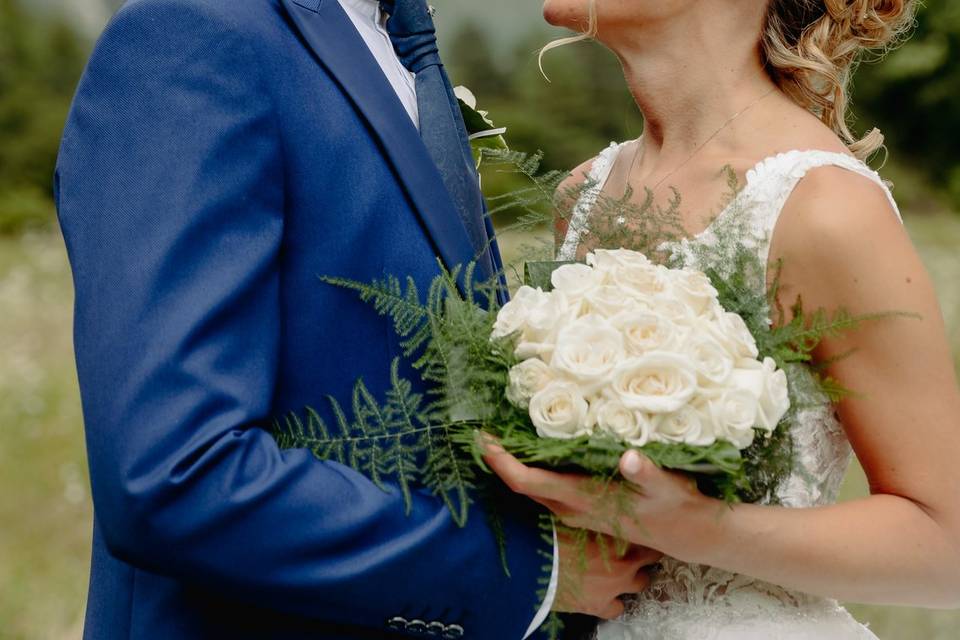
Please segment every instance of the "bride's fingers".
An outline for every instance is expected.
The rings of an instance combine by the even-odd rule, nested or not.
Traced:
[[[631,584],[630,589],[631,589],[630,593],[639,593],[649,588],[651,581],[651,576],[648,571],[642,568],[635,576]]]
[[[637,545],[633,545],[628,552],[627,557],[629,560],[638,562],[643,567],[649,566],[657,563],[663,558],[663,554],[657,550]]]
[[[648,458],[634,450],[624,453],[620,461],[620,471],[622,476],[628,484],[633,486],[640,496],[650,498],[654,497],[671,496],[675,498],[679,496],[698,493],[698,486],[696,480],[688,475],[667,470],[659,467]]]
[[[641,487],[655,478],[655,475],[659,470],[651,460],[635,450],[629,450],[620,458],[620,471],[622,476],[628,481]]]
[[[570,517],[574,516],[573,512],[564,503],[544,498],[532,496],[526,496],[551,511],[560,521],[562,523],[564,518]]]
[[[569,510],[564,504],[559,514],[556,510],[551,509],[558,517],[562,524],[572,529],[583,529],[612,536],[614,535],[615,525],[604,521],[589,513],[579,512]]]
[[[614,619],[622,615],[625,609],[624,604],[620,599],[615,599],[603,607],[597,613],[597,617],[608,620]]]
[[[484,459],[487,464],[504,482],[514,492],[526,495],[538,501],[544,499],[565,504],[572,508],[581,507],[586,508],[586,493],[580,488],[585,479],[578,476],[567,475],[527,466],[522,463],[498,444],[487,440],[485,444],[485,452]]]

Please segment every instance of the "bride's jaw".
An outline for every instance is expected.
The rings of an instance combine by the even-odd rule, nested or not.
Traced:
[[[565,28],[580,33],[587,32],[591,21],[591,13],[595,13],[604,32],[612,34],[619,33],[626,35],[644,25],[651,26],[672,19],[690,10],[691,0],[545,0],[543,7],[543,15],[546,22],[553,26]]]
[[[582,33],[589,24],[590,8],[590,0],[545,0],[543,7],[543,16],[546,22],[552,26],[565,28]]]
[[[682,155],[716,129],[720,121],[774,86],[762,64],[759,46],[765,13],[765,3],[755,2],[728,3],[667,0],[652,2],[633,0],[598,0],[598,40],[620,59],[628,85],[647,122],[648,144],[672,146]],[[583,32],[590,19],[590,0],[546,0],[543,16],[552,24]]]

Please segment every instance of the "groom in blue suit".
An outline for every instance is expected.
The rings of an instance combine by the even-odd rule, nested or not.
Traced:
[[[537,595],[555,552],[539,535],[532,506],[507,507],[509,578],[500,566],[495,540],[479,507],[459,530],[437,498],[417,491],[408,517],[399,491],[383,491],[345,466],[316,460],[303,450],[280,451],[267,431],[272,417],[321,403],[327,393],[345,402],[359,377],[378,395],[388,388],[389,363],[401,351],[389,325],[351,293],[319,283],[318,274],[368,281],[390,274],[410,275],[424,288],[438,271],[437,256],[449,267],[477,258],[482,275],[492,277],[501,265],[476,185],[459,113],[455,111],[423,0],[393,0],[386,23],[373,0],[130,0],[111,22],[91,57],[65,129],[56,177],[58,211],[74,273],[76,293],[75,340],[95,509],[92,570],[84,638],[153,640],[429,637],[519,640],[538,626],[551,603]],[[376,46],[393,44],[392,59]]]

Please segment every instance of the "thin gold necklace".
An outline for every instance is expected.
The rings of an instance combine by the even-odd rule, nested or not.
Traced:
[[[693,160],[702,149],[714,139],[733,122],[776,91],[776,86],[736,113],[727,120],[712,134],[702,143],[698,145],[685,161],[669,172],[654,185],[650,190],[651,195],[655,195],[664,182]],[[638,138],[637,149],[632,160],[627,176],[627,184],[636,167],[637,162],[643,150],[643,146]]]

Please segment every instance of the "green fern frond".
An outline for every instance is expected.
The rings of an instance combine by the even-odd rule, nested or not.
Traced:
[[[370,303],[378,314],[390,317],[397,335],[401,338],[405,356],[409,357],[430,340],[430,333],[424,329],[424,323],[431,318],[431,308],[421,303],[417,285],[412,277],[407,277],[405,283],[392,273],[383,280],[365,283],[343,278],[321,277],[322,281],[331,285],[355,291],[363,302]]]

